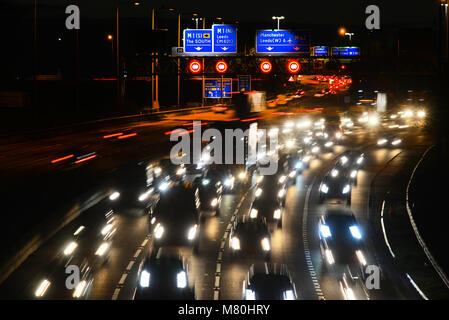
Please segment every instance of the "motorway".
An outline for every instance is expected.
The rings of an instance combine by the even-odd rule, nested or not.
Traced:
[[[410,282],[397,269],[385,243],[380,225],[381,201],[373,202],[369,199],[382,199],[395,174],[400,171],[403,163],[415,162],[432,142],[427,134],[419,127],[410,127],[400,133],[404,143],[394,148],[380,147],[376,144],[380,133],[355,126],[351,131],[346,133],[341,142],[311,161],[310,168],[297,177],[295,183],[288,188],[286,199],[285,216],[282,229],[274,229],[272,235],[272,262],[287,264],[300,299],[314,300],[318,299],[335,300],[344,299],[338,279],[323,272],[318,233],[318,220],[327,207],[342,207],[343,203],[318,204],[319,184],[335,158],[345,150],[356,149],[365,152],[366,164],[359,173],[357,186],[353,188],[351,208],[364,233],[367,250],[366,256],[369,263],[379,266],[382,272],[380,290],[369,289],[359,280],[355,298],[362,300],[387,299],[417,299],[421,298]],[[231,224],[237,217],[247,213],[254,196],[254,187],[234,194],[225,195],[221,204],[220,216],[208,217],[201,228],[199,254],[193,254],[191,249],[179,248],[188,262],[190,287],[195,285],[197,300],[240,300],[242,296],[242,285],[250,266],[257,258],[244,257],[240,259],[231,258],[228,237]],[[89,299],[128,300],[133,298],[137,282],[139,264],[152,250],[152,236],[149,232],[147,216],[143,210],[137,213],[115,212],[115,233],[111,254],[107,262],[93,269],[93,284]],[[101,231],[104,213],[110,210],[110,200],[106,197],[59,231],[38,249],[4,281],[0,288],[0,298],[17,299],[32,299],[48,265],[54,263],[74,232],[83,225],[91,234]],[[167,150],[160,147],[168,137],[160,133],[193,120],[213,120],[229,117],[207,112],[195,115],[172,116],[160,122],[137,123],[117,130],[130,129],[138,131],[138,135],[133,142],[116,148],[97,147],[93,149],[114,161],[101,162],[101,167],[115,167],[117,159],[128,160],[142,154],[142,150],[148,150],[152,157],[160,157]],[[26,170],[50,170],[49,162],[58,155],[47,152],[43,145],[36,143],[33,149],[26,149],[19,145],[13,146],[23,153],[13,153],[19,160],[36,156],[36,161],[29,162],[11,161],[7,171],[19,170],[21,166],[30,166]],[[260,126],[281,126],[290,115],[273,115],[271,110],[261,122]],[[81,240],[76,253],[79,257],[92,255],[92,235]],[[51,298],[67,297],[67,289],[61,284],[51,292]],[[101,142],[101,137],[114,131],[108,129],[78,137],[79,141],[96,135]],[[46,141],[45,145],[60,145],[62,137],[56,137],[51,141]],[[374,178],[378,187],[373,191],[371,187]],[[389,175],[378,175],[388,167]],[[394,167],[389,167],[393,159],[398,159]],[[155,131],[161,136],[154,140]],[[91,166],[100,166],[93,161]]]

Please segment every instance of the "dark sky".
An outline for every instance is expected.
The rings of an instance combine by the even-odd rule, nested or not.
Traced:
[[[364,12],[366,7],[371,4],[380,6],[382,23],[389,24],[404,24],[431,25],[435,19],[436,7],[438,0],[347,0],[267,0],[260,1],[240,0],[220,0],[216,1],[210,0],[171,0],[139,1],[143,4],[138,8],[132,7],[132,1],[120,0],[122,11],[122,17],[143,17],[148,16],[149,8],[163,6],[176,8],[187,14],[197,12],[200,16],[215,17],[219,16],[224,18],[226,22],[231,23],[236,20],[243,21],[266,21],[268,26],[273,24],[271,17],[275,15],[284,15],[287,21],[299,23],[344,24],[350,25],[363,24],[366,16]],[[116,0],[79,0],[82,19],[101,18],[111,18],[115,15],[114,7]],[[39,6],[54,6],[57,12],[64,14],[64,7],[70,4],[75,4],[78,0],[38,0]],[[6,4],[12,4],[16,7],[22,6],[23,15],[32,13],[32,0],[1,0]]]

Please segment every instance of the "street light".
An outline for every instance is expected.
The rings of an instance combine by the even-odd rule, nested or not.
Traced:
[[[339,29],[339,33],[341,36],[345,36],[346,32],[346,29],[342,27],[342,28]]]
[[[196,17],[197,15],[198,14],[194,14],[195,17],[191,19],[194,21],[195,21],[196,25],[196,29],[198,29],[198,21],[202,21],[202,18],[200,18]]]
[[[354,33],[348,33],[346,29],[346,28],[343,27],[339,29],[339,34],[342,36],[349,36],[349,40],[351,41],[352,39],[352,35],[353,37]]]
[[[277,30],[281,29],[280,28],[280,20],[282,20],[286,18],[283,16],[273,16],[272,18],[273,20],[277,20]]]

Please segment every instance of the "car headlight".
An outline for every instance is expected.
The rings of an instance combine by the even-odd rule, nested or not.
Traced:
[[[329,226],[325,224],[321,224],[320,227],[320,232],[322,236],[322,237],[327,238],[331,237],[331,232]]]
[[[345,156],[342,156],[341,159],[340,158],[342,164],[345,164],[348,160],[349,159]]]
[[[73,241],[69,243],[65,248],[63,252],[64,252],[64,255],[70,255],[74,252],[78,245],[76,242]]]
[[[106,236],[113,228],[113,224],[109,223],[110,224],[107,224],[103,227],[101,231],[101,235]]]
[[[320,189],[323,193],[327,194],[329,190],[329,188],[326,184],[322,184],[322,185]]]
[[[256,296],[254,291],[250,289],[246,289],[245,292],[245,300],[256,300]]]
[[[281,209],[277,209],[275,210],[273,215],[274,219],[279,220],[281,217]]]
[[[139,283],[141,287],[149,287],[150,279],[150,273],[146,270],[144,270],[141,272],[140,279]]]
[[[210,180],[208,179],[203,179],[202,181],[202,185],[208,185],[210,182]]]
[[[211,201],[211,206],[213,207],[217,206],[218,202],[218,200],[219,199],[215,198]]]
[[[355,178],[357,175],[357,170],[353,170],[352,172],[351,170],[350,176],[351,178]]]
[[[337,139],[340,139],[342,137],[342,133],[341,132],[337,132],[335,135],[336,140]]]
[[[96,256],[103,256],[107,251],[109,247],[109,243],[107,242],[103,242],[98,248],[95,253]]]
[[[328,148],[332,146],[333,144],[333,142],[331,141],[329,141],[324,144],[326,148],[327,147]]]
[[[196,236],[197,231],[197,227],[198,227],[196,223],[195,225],[190,228],[188,232],[187,238],[189,239],[187,240],[193,240]]]
[[[159,187],[160,191],[164,191],[169,187],[169,183],[168,182],[164,182],[160,184]]]
[[[240,180],[241,179],[242,180],[246,178],[247,174],[244,172],[240,172],[238,176]]]
[[[290,172],[289,175],[290,178],[294,178],[295,177],[297,172],[295,171],[297,170],[294,170]]]
[[[314,146],[316,147],[313,147],[311,151],[313,152],[311,153],[317,153],[321,150],[320,149],[318,146]]]
[[[281,189],[280,191],[279,189],[278,196],[279,198],[283,198],[285,195],[285,189]]]
[[[250,218],[254,219],[256,218],[258,214],[258,210],[254,208],[252,208],[250,212]]]
[[[339,173],[340,172],[336,169],[333,169],[331,172],[331,176],[333,177],[337,177]]]
[[[348,193],[350,190],[350,185],[348,184],[343,188],[343,192],[342,190],[343,194],[344,194]]]
[[[231,240],[231,246],[233,250],[240,250],[240,242],[239,238],[235,237],[232,237]]]
[[[361,156],[357,159],[356,163],[359,164],[361,164],[363,162],[364,158]]]
[[[286,181],[286,177],[287,176],[283,175],[279,178],[279,183],[284,183]]]
[[[352,237],[359,240],[363,237],[362,236],[360,230],[357,225],[353,225],[349,227]]]
[[[403,141],[400,139],[396,139],[392,141],[391,144],[393,145],[397,145],[401,143]]]
[[[177,175],[183,175],[184,174],[186,169],[184,168],[179,168],[176,172]]]
[[[187,275],[185,271],[180,271],[177,275],[177,287],[182,289],[186,287],[187,285]]]
[[[283,293],[283,300],[293,300],[297,299],[295,297],[294,291],[290,289],[291,290],[285,290]]]
[[[255,192],[255,196],[258,197],[262,194],[263,190],[261,188],[257,188]]]
[[[329,264],[331,264],[331,265],[335,263],[335,261],[331,250],[330,249],[326,249],[325,252],[326,259]]]
[[[159,223],[158,223],[155,228],[154,232],[155,236],[156,239],[160,239],[162,236],[164,232],[164,227]]]
[[[380,139],[377,141],[378,146],[379,145],[383,145],[388,142],[388,140],[384,138]]]
[[[148,190],[148,191],[141,194],[138,198],[139,201],[141,202],[146,200],[151,194],[154,189],[152,189]]]
[[[156,167],[154,170],[154,173],[157,175],[161,174],[162,170],[160,167]]]
[[[298,161],[295,165],[295,169],[301,169],[303,167],[303,163],[300,161]]]
[[[86,287],[87,287],[87,281],[85,280],[83,280],[77,284],[74,291],[73,296],[75,298],[79,298],[84,295]]]
[[[257,183],[260,183],[263,179],[264,177],[261,175],[262,176],[258,176],[257,179]]]
[[[48,279],[43,279],[35,292],[35,296],[38,297],[43,297],[48,289],[50,287],[51,283]]]
[[[264,238],[263,238],[261,242],[262,248],[265,251],[270,251],[271,249],[270,243],[268,238],[266,237]]]
[[[425,111],[418,111],[417,116],[420,118],[424,118],[426,115]]]
[[[367,264],[366,260],[361,250],[356,250],[356,255],[360,263],[364,266]]]
[[[109,197],[110,200],[113,201],[120,197],[120,193],[116,191],[117,192],[113,192]]]
[[[230,187],[232,184],[232,180],[230,179],[226,179],[223,184],[228,187]]]

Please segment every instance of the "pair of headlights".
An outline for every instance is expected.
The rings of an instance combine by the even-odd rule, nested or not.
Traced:
[[[159,223],[158,223],[155,228],[154,231],[154,235],[156,239],[161,239],[165,231],[164,227]],[[189,229],[187,233],[187,238],[188,240],[192,240],[196,237],[198,226],[196,223],[195,225],[190,228]]]
[[[271,250],[271,247],[269,239],[266,237],[264,237],[261,241],[261,246],[263,251],[267,252]],[[231,240],[231,248],[236,251],[241,249],[240,242],[239,238],[235,237],[232,237]]]
[[[179,272],[178,272],[176,276],[177,282],[177,287],[181,289],[182,289],[186,288],[187,284],[187,273],[183,270]],[[150,283],[151,273],[147,270],[143,270],[140,276],[139,283],[142,288],[146,288],[149,287]]]

